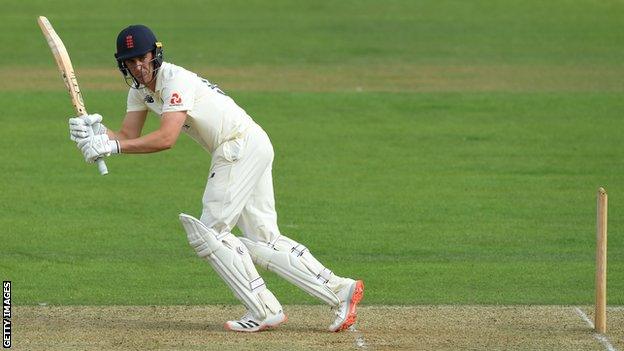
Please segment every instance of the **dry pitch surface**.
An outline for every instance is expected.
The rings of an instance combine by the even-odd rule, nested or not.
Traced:
[[[588,321],[582,318],[583,313],[592,320],[591,307],[557,306],[363,306],[359,312],[359,321],[355,329],[340,333],[325,332],[325,328],[329,325],[330,310],[322,306],[287,306],[288,322],[277,329],[254,334],[226,332],[221,325],[227,318],[244,313],[241,306],[153,306],[137,307],[115,306],[18,306],[14,308],[13,327],[13,350],[329,350],[612,350],[624,350],[624,307],[612,307],[608,308],[609,328],[606,337],[593,333]]]

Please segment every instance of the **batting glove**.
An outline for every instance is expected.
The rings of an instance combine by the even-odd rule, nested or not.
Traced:
[[[85,115],[73,118],[69,118],[69,123],[70,139],[76,142],[89,136],[89,130],[91,127],[93,131],[93,135],[99,135],[106,134],[107,130],[104,124],[101,123],[103,117],[99,114],[92,114],[90,115]]]
[[[91,163],[95,162],[99,158],[108,156],[112,153],[115,154],[121,152],[118,140],[110,140],[107,134],[91,136],[77,141],[77,146],[82,152],[86,162]]]

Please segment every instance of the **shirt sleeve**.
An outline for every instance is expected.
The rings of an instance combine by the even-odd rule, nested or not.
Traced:
[[[195,98],[195,85],[197,81],[197,77],[186,72],[182,73],[179,73],[169,80],[163,88],[162,92],[163,104],[162,113],[171,112],[192,110]]]
[[[144,111],[148,109],[143,97],[141,95],[139,90],[137,89],[130,88],[128,93],[127,102],[127,112],[140,111]]]

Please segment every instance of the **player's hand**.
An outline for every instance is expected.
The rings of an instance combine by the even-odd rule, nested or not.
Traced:
[[[93,135],[99,135],[106,134],[107,128],[101,123],[102,119],[102,116],[98,114],[93,114],[70,118],[69,119],[70,140],[77,142],[82,139],[89,137],[89,128],[93,128]]]
[[[101,134],[92,136],[78,140],[77,145],[82,152],[86,162],[91,163],[95,162],[99,158],[103,157],[108,156],[112,153],[120,153],[118,141],[114,140],[109,140],[108,134]]]

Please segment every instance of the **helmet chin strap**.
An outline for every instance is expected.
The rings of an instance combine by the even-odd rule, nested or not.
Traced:
[[[124,76],[124,79],[127,85],[132,88],[136,89],[140,89],[146,87],[146,85],[151,83],[156,77],[158,71],[160,67],[160,65],[159,64],[157,68],[154,63],[157,59],[158,58],[154,58],[148,62],[155,68],[153,68],[152,77],[149,81],[144,84],[139,83],[139,82],[136,77],[134,77],[130,70],[126,68],[127,75]]]

